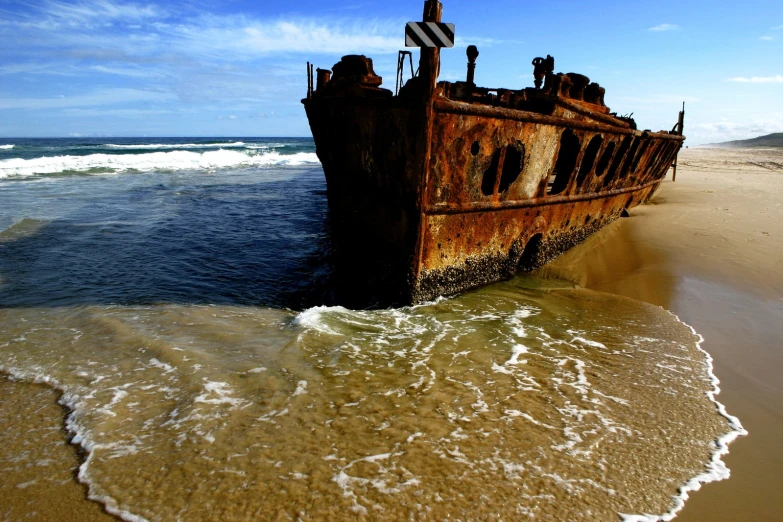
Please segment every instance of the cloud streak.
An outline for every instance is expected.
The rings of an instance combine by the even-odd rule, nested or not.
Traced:
[[[725,119],[711,122],[695,123],[691,123],[689,127],[692,131],[692,136],[689,136],[700,142],[717,142],[751,138],[776,132],[783,130],[783,118],[779,117],[774,117],[761,120],[757,120],[748,122],[738,122]]]
[[[661,32],[679,30],[681,26],[674,24],[667,23],[663,23],[656,26],[648,28],[648,31],[655,32]]]
[[[73,107],[81,107],[115,105],[142,102],[165,102],[170,101],[175,97],[168,93],[126,88],[107,88],[75,96],[64,96],[33,98],[0,98],[0,109],[61,109]]]
[[[778,74],[774,76],[760,77],[734,77],[729,79],[728,81],[739,83],[752,83],[756,84],[763,83],[761,84],[776,83],[783,83],[783,76]]]
[[[326,65],[334,63],[334,56],[358,53],[392,56],[404,45],[404,20],[324,17],[320,18],[208,13],[176,4],[163,8],[151,3],[126,3],[113,0],[46,0],[16,11],[0,8],[0,38],[5,42],[0,56],[11,58],[0,61],[0,77],[69,76],[69,82],[53,80],[48,85],[58,85],[59,93],[73,96],[66,99],[32,96],[17,83],[0,97],[0,108],[53,109],[80,106],[106,106],[106,92],[93,90],[90,85],[124,82],[139,92],[165,92],[186,104],[207,101],[235,103],[244,99],[278,97],[301,86],[305,60],[318,61],[320,56],[330,55]],[[126,98],[118,97],[116,102],[149,102],[132,96]]]
[[[71,26],[91,26],[96,23],[100,24],[110,21],[134,22],[152,19],[157,19],[167,16],[167,12],[158,6],[151,4],[117,3],[106,0],[90,0],[79,3],[51,0],[43,4],[44,9],[48,16],[49,21],[59,22],[64,25]]]
[[[151,71],[138,68],[128,68],[108,67],[101,65],[90,66],[90,70],[109,75],[123,76],[137,78],[147,78],[164,76],[159,72]]]
[[[173,52],[199,60],[210,58],[225,61],[242,61],[275,54],[348,54],[361,51],[379,54],[394,53],[404,45],[403,20],[282,18],[262,18],[243,15],[222,15],[204,13],[181,16],[152,4],[130,4],[101,0],[70,2],[52,0],[23,13],[3,12],[0,21],[0,35],[13,45],[48,49],[64,49],[70,53],[124,55],[128,57],[150,57],[160,53]]]
[[[248,58],[273,54],[347,54],[359,52],[382,54],[395,52],[404,45],[401,29],[388,23],[370,22],[345,22],[327,25],[311,20],[248,21],[244,23],[229,19],[223,19],[214,26],[205,28],[197,25],[181,25],[171,28],[169,33],[182,49],[196,50],[204,54],[217,55],[231,54],[236,57]]]
[[[636,96],[618,96],[613,98],[614,101],[631,107],[642,108],[654,108],[657,110],[672,110],[685,102],[689,104],[702,102],[700,98],[695,96],[689,95],[650,94],[652,95],[642,97]]]

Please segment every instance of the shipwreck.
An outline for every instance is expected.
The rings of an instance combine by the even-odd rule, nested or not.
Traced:
[[[440,47],[422,47],[417,75],[413,71],[411,54],[400,51],[396,92],[381,87],[382,79],[374,73],[372,59],[358,55],[345,56],[329,70],[308,68],[308,92],[303,102],[325,176],[335,250],[355,286],[379,304],[416,303],[510,277],[519,270],[536,269],[624,214],[627,209],[648,201],[662,181],[682,145],[683,110],[673,131],[638,130],[632,118],[615,115],[604,103],[605,89],[579,73],[555,73],[553,57],[533,59],[534,86],[518,90],[480,87],[473,82],[478,49],[467,48],[468,68],[466,82],[439,82]],[[425,1],[424,22],[441,22],[442,4],[436,0]],[[412,76],[404,82],[402,69],[408,56]]]

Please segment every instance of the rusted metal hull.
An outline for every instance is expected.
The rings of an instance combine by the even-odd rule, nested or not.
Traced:
[[[425,133],[420,112],[396,99],[376,100],[327,99],[304,102],[327,181],[327,192],[341,256],[377,303],[414,303],[510,277],[518,270],[539,267],[619,217],[625,210],[648,200],[660,183],[680,145],[682,136],[637,131],[588,120],[577,121],[514,110],[470,105],[445,99],[435,101],[430,133]],[[514,146],[521,166],[514,179],[504,179],[504,161],[492,159]],[[553,194],[552,172],[563,169],[563,161],[572,169]],[[560,160],[565,146],[571,146],[573,159]]]
[[[432,133],[433,149],[421,213],[420,251],[414,265],[417,270],[412,295],[415,302],[509,277],[519,269],[531,269],[542,265],[616,219],[626,210],[648,200],[659,185],[679,147],[680,140],[668,134],[657,134],[614,128],[600,123],[576,122],[506,110],[477,110],[473,107],[445,101],[436,103],[435,125]],[[502,164],[498,168],[491,190],[482,190],[482,183],[497,151],[510,146],[517,146],[522,156],[522,170],[514,180],[503,182]],[[549,181],[559,157],[565,132],[571,134],[579,144],[570,173],[561,190],[554,195]]]
[[[345,275],[340,278],[349,292],[348,302],[357,307],[407,303],[412,302],[411,288],[414,251],[419,243],[420,199],[422,188],[424,150],[420,119],[412,115],[409,108],[385,101],[333,99],[305,104],[316,144],[316,150],[325,173],[336,268]]]

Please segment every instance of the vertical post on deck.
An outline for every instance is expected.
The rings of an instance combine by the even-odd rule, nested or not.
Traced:
[[[309,61],[308,61],[306,65],[307,73],[307,99],[311,98],[312,94],[312,86],[311,65]]]
[[[422,263],[422,238],[425,234],[426,220],[423,209],[428,198],[428,182],[431,160],[432,136],[434,113],[434,101],[440,65],[440,49],[436,47],[422,47],[420,51],[419,74],[422,90],[419,104],[424,123],[420,134],[423,144],[421,151],[421,172],[420,185],[422,189],[418,195],[419,225],[419,238],[415,250],[412,277],[417,281]],[[442,4],[437,0],[425,0],[423,15],[423,22],[440,22],[442,15]]]
[[[683,135],[684,123],[685,106],[685,102],[683,102],[683,107],[679,114],[677,126],[677,134],[681,136]],[[675,156],[673,165],[673,170],[672,181],[675,182],[676,178],[677,165],[679,149],[678,148],[678,152]],[[682,145],[682,141],[680,144],[680,150]]]
[[[466,83],[475,87],[474,78],[476,64],[476,60],[479,54],[478,48],[474,45],[469,45],[466,50],[466,55],[468,59]]]

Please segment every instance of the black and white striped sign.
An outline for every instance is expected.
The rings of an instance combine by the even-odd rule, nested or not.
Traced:
[[[406,39],[405,47],[427,47],[431,48],[438,47],[454,47],[454,37],[455,25],[450,23],[428,22],[407,22],[405,33]]]

